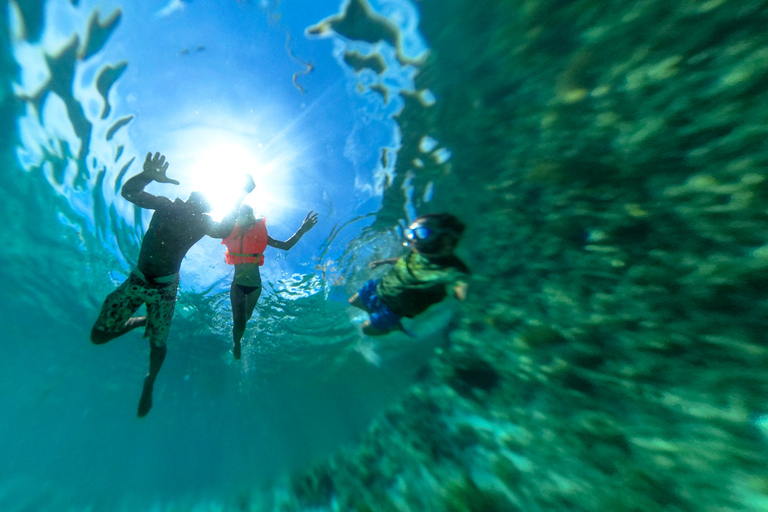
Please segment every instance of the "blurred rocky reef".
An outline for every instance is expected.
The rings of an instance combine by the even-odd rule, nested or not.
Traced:
[[[422,212],[448,210],[461,216],[470,226],[461,250],[475,272],[470,294],[446,342],[408,393],[371,427],[359,445],[292,479],[292,499],[284,501],[284,510],[427,511],[768,511],[768,465],[764,427],[767,405],[768,182],[766,178],[768,123],[768,2],[629,0],[605,2],[590,0],[421,0],[422,30],[431,49],[416,78],[417,87],[435,94],[432,106],[412,95],[398,119],[404,135],[395,180],[387,190],[381,224],[391,223],[402,210],[402,179],[411,176],[416,205]],[[451,150],[451,159],[427,158],[419,144],[426,134]],[[437,190],[431,203],[418,202],[432,182]]]

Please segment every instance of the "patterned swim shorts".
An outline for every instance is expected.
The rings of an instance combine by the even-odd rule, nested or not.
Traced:
[[[147,307],[147,323],[144,335],[154,346],[161,347],[165,345],[174,311],[178,286],[178,276],[169,282],[151,284],[140,277],[136,272],[132,272],[126,281],[121,284],[116,290],[108,295],[103,304],[94,328],[108,332],[118,332],[124,327],[125,323],[139,308],[144,303]]]

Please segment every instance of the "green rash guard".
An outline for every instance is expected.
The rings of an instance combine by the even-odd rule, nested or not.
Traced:
[[[420,314],[432,305],[441,301],[447,296],[446,289],[447,285],[453,284],[470,273],[469,269],[460,259],[453,255],[445,257],[430,259],[419,253],[413,252],[397,260],[392,269],[382,277],[376,288],[377,294],[392,312],[398,315],[410,318]]]

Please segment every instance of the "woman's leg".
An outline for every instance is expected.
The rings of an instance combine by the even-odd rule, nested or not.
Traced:
[[[235,327],[233,329],[234,344],[233,353],[236,359],[240,359],[241,349],[241,342],[248,320],[250,320],[261,293],[261,285],[246,295],[241,288],[233,284],[237,290],[239,305],[237,313],[235,312],[234,299],[231,298],[233,306],[233,318]],[[233,296],[231,290],[231,297]]]
[[[246,295],[246,323],[252,317],[255,307],[260,297],[262,289],[260,284],[257,289],[253,291]]]
[[[247,319],[246,314],[246,296],[233,281],[230,288],[230,296],[233,318],[233,341],[234,343],[233,352],[235,359],[240,359],[241,350],[241,346],[240,342],[243,336]]]

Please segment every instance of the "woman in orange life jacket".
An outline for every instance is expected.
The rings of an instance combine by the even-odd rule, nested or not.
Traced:
[[[264,263],[264,250],[269,246],[287,251],[295,245],[307,231],[316,225],[318,214],[310,210],[298,231],[286,241],[278,241],[268,235],[265,217],[256,218],[251,207],[244,204],[240,208],[235,227],[230,235],[221,242],[227,246],[226,262],[235,267],[233,279],[230,290],[230,297],[233,316],[233,338],[234,344],[233,353],[236,360],[241,358],[241,342],[247,321],[251,318],[262,289],[259,267]]]

